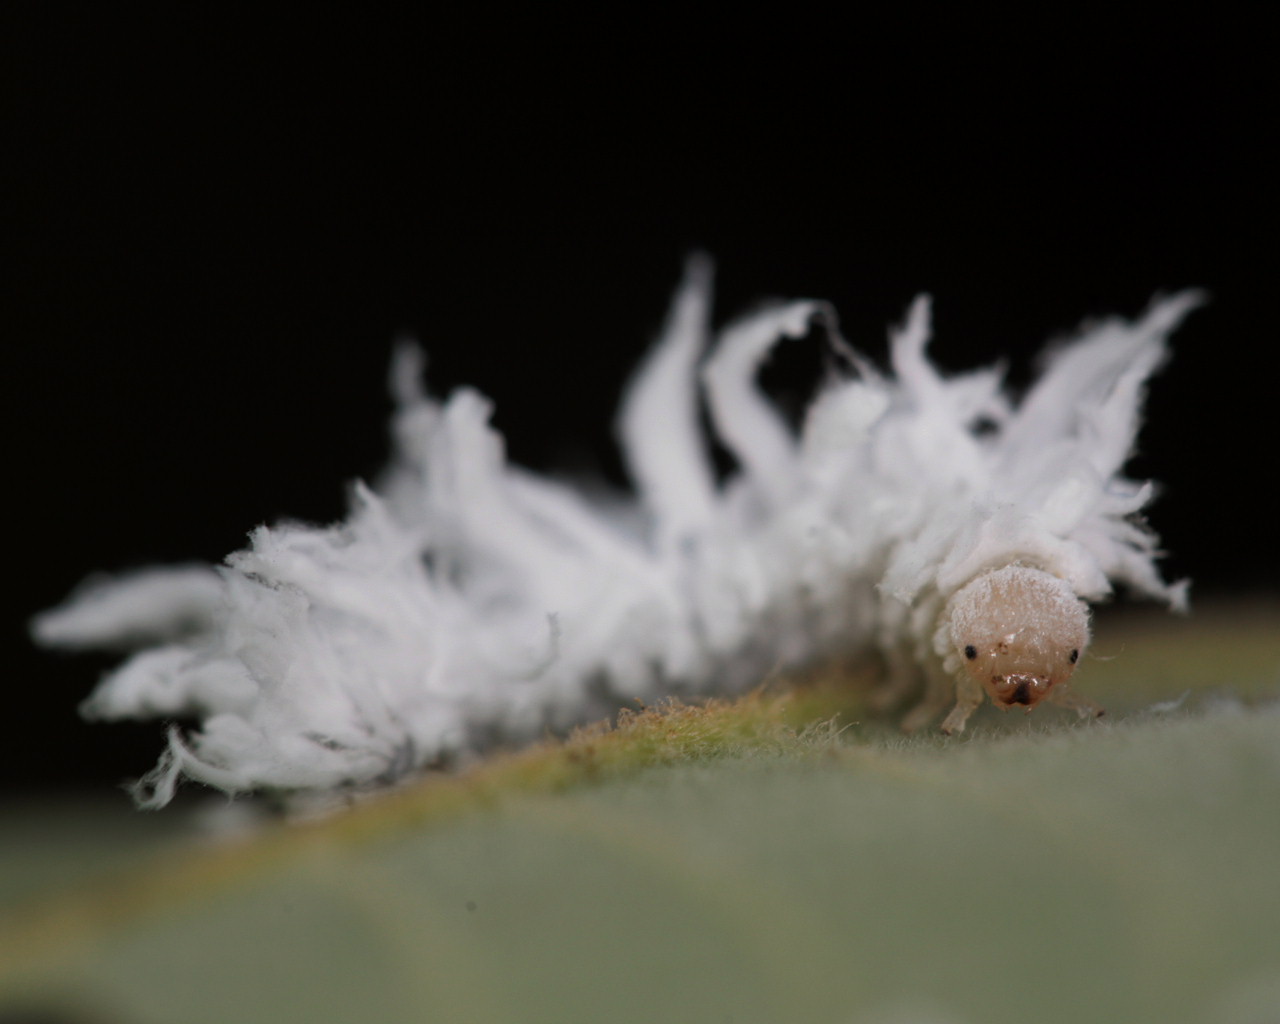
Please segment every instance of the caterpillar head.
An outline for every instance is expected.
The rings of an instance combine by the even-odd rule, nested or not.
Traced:
[[[955,593],[948,604],[950,636],[956,662],[1002,709],[1023,705],[1028,712],[1071,676],[1090,639],[1088,609],[1066,582],[1042,570],[1013,564],[977,577]]]

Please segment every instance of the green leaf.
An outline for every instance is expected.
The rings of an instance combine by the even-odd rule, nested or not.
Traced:
[[[166,817],[138,815],[131,839],[102,839],[101,816],[31,849],[46,869],[34,871],[6,852],[0,942],[0,1004],[57,1009],[68,1021],[201,1021],[746,1022],[1213,1022],[1264,1024],[1280,1006],[1280,705],[1280,641],[1272,608],[1153,625],[1130,618],[1103,632],[1078,685],[1113,711],[1103,722],[1079,723],[1063,713],[1005,716],[986,709],[962,739],[901,738],[883,723],[857,724],[858,690],[831,683],[701,707],[658,708],[561,743],[494,759],[456,777],[438,777],[312,823],[265,825],[249,837],[202,844],[155,831]],[[130,870],[54,868],[75,844],[85,856],[133,861]],[[1149,707],[1193,691],[1178,710],[1152,712]],[[80,883],[55,888],[60,870]]]

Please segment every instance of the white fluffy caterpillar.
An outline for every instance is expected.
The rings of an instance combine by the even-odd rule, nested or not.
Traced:
[[[376,488],[355,487],[350,517],[334,527],[264,526],[220,568],[159,569],[91,587],[35,621],[35,635],[50,645],[144,647],[98,686],[83,710],[92,717],[194,716],[199,731],[170,730],[166,754],[136,790],[140,803],[163,805],[183,775],[226,790],[304,793],[387,782],[448,754],[589,719],[636,699],[749,688],[770,670],[878,649],[890,667],[885,703],[904,697],[923,675],[926,696],[903,724],[917,729],[945,713],[944,731],[959,731],[987,693],[998,706],[1031,708],[1043,700],[1095,714],[1066,684],[1089,639],[1086,603],[1108,596],[1114,582],[1178,606],[1185,587],[1164,584],[1154,566],[1155,538],[1133,518],[1152,492],[1119,474],[1133,445],[1144,383],[1164,356],[1164,339],[1199,298],[1187,292],[1154,304],[1137,322],[1105,321],[1051,354],[1039,379],[1018,403],[1006,396],[996,369],[945,379],[927,361],[928,302],[918,299],[891,345],[891,373],[882,373],[835,337],[831,311],[816,301],[775,306],[732,324],[710,344],[710,267],[692,259],[662,336],[628,388],[619,421],[622,448],[638,491],[634,505],[601,507],[573,489],[507,464],[482,397],[464,388],[440,403],[422,392],[417,351],[402,350],[392,378],[397,403],[392,464]],[[755,384],[756,369],[781,338],[803,336],[816,321],[828,326],[851,371],[819,392],[799,433],[791,429]],[[702,398],[716,437],[739,462],[728,480],[715,476],[699,419]]]

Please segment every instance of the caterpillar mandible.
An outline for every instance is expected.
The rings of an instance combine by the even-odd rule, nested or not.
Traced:
[[[441,402],[423,391],[421,353],[408,346],[393,361],[393,456],[380,481],[353,487],[350,515],[338,525],[260,527],[221,567],[156,568],[89,587],[34,622],[34,635],[48,645],[138,647],[85,703],[90,718],[194,716],[198,731],[171,730],[162,760],[134,792],[144,806],[164,805],[183,776],[232,792],[265,789],[287,794],[371,786],[401,777],[445,755],[592,719],[634,700],[749,689],[770,671],[877,651],[889,669],[881,703],[900,703],[924,679],[924,696],[902,721],[908,730],[934,723],[957,733],[984,699],[1029,711],[1045,702],[1098,714],[1068,683],[1089,642],[1088,603],[1107,597],[1115,584],[1179,607],[1187,585],[1160,579],[1155,535],[1137,518],[1153,489],[1121,475],[1136,435],[1145,382],[1165,357],[1165,339],[1201,297],[1189,291],[1156,302],[1134,322],[1107,319],[1050,352],[1037,380],[1019,400],[1008,394],[996,368],[946,378],[928,361],[929,301],[920,297],[892,337],[887,371],[846,345],[826,303],[803,301],[771,306],[712,332],[710,262],[691,258],[661,336],[632,379],[619,410],[619,439],[636,494],[606,504],[571,486],[508,464],[484,397],[464,387]],[[757,369],[779,342],[804,336],[822,325],[844,367],[824,382],[797,431],[758,386]],[[714,469],[702,415],[737,464],[726,477]]]

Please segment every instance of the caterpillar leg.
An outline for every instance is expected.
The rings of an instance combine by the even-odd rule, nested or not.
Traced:
[[[946,732],[961,731],[969,715],[981,703],[982,695],[979,689],[976,699],[957,717],[965,703],[965,695],[960,692],[960,685],[942,670],[940,665],[932,665],[925,668],[926,686],[924,695],[920,703],[909,712],[900,725],[905,733],[913,733],[935,721],[950,705],[954,694],[959,699],[954,709],[947,719],[953,728],[943,727]]]
[[[984,693],[981,687],[966,674],[956,680],[955,687],[956,703],[939,728],[944,734],[953,735],[964,731],[968,719],[981,704],[984,698]]]
[[[1096,703],[1063,686],[1059,686],[1052,691],[1047,698],[1048,702],[1068,710],[1075,710],[1080,718],[1099,718],[1105,714],[1105,709]]]

